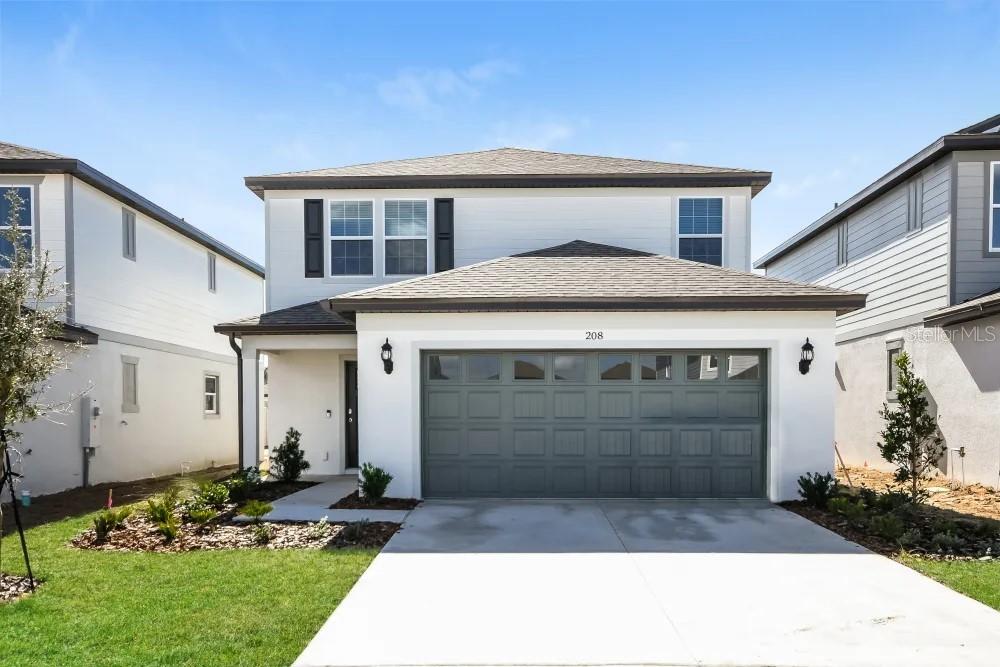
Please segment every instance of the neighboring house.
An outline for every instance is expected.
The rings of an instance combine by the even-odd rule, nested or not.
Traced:
[[[883,424],[877,413],[884,401],[894,402],[893,360],[904,350],[913,360],[916,372],[927,381],[930,400],[949,451],[940,466],[956,478],[997,486],[1000,464],[1000,310],[1000,115],[940,138],[761,258],[755,266],[772,276],[868,293],[868,307],[837,318],[837,445],[846,462],[886,467],[876,447]]]
[[[832,468],[833,407],[834,317],[864,305],[864,295],[774,280],[748,273],[751,200],[771,179],[763,172],[504,148],[495,150],[248,178],[246,185],[265,201],[268,313],[216,326],[217,331],[241,337],[244,374],[244,461],[259,459],[257,355],[268,354],[268,437],[273,445],[288,427],[298,428],[314,473],[340,473],[369,461],[394,475],[390,495],[420,497],[795,497],[799,474]],[[800,374],[799,361],[808,337],[816,348],[811,373]]]
[[[66,339],[82,340],[86,345],[72,356],[69,369],[56,374],[46,395],[52,401],[68,401],[69,412],[17,427],[23,434],[23,488],[37,495],[98,482],[127,480],[236,462],[238,450],[236,353],[211,329],[222,313],[241,314],[263,305],[263,268],[80,160],[0,142],[0,193],[15,187],[26,204],[20,222],[37,257],[44,251],[58,270],[55,279],[66,283]],[[0,200],[0,221],[8,221],[8,203]]]

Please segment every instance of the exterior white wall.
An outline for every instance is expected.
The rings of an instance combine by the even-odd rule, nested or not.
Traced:
[[[191,470],[234,463],[238,454],[236,364],[105,341],[74,353],[69,369],[53,375],[45,400],[56,402],[69,400],[67,413],[19,426],[24,438],[18,449],[32,452],[23,458],[25,478],[20,486],[36,496],[76,487],[83,483],[82,435],[86,418],[82,409],[82,395],[99,400],[103,413],[100,420],[101,440],[90,462],[89,483],[124,481],[180,472],[182,464]],[[122,355],[138,358],[138,413],[122,411]],[[203,408],[203,379],[206,372],[220,375],[219,416],[205,416]]]
[[[834,314],[830,312],[698,312],[676,313],[531,313],[359,314],[357,320],[360,431],[359,460],[380,465],[395,476],[388,493],[398,497],[420,497],[420,351],[434,349],[614,349],[630,348],[739,347],[765,349],[769,351],[768,441],[768,497],[775,501],[797,498],[797,478],[806,472],[829,471],[833,468],[834,408]],[[797,371],[801,348],[807,335],[815,346],[815,358],[810,373],[804,376]],[[395,369],[391,376],[384,373],[377,349],[387,336],[392,344]],[[585,341],[585,331],[603,330],[602,341]]]
[[[966,447],[965,479],[1000,488],[1000,436],[996,433],[1000,412],[1000,317],[993,317],[941,329],[910,326],[838,344],[836,438],[841,454],[848,464],[865,465],[889,471],[892,467],[882,459],[876,444],[885,423],[877,413],[887,399],[888,366],[887,341],[903,340],[903,349],[911,356],[916,374],[927,381],[931,411],[936,414],[941,433],[949,450]],[[950,450],[940,467],[944,473],[961,481],[963,461]]]
[[[136,261],[125,259],[122,252],[122,203],[77,179],[73,179],[76,321],[83,326],[151,339],[234,357],[225,337],[215,333],[212,328],[217,323],[259,313],[263,308],[263,279],[220,255],[216,256],[217,291],[208,291],[208,249],[136,211]]]
[[[677,197],[721,196],[724,200],[723,264],[727,267],[750,270],[750,187],[726,188],[507,188],[479,189],[266,191],[265,196],[268,290],[267,310],[274,310],[401,279],[400,276],[384,276],[382,258],[384,243],[383,204],[386,199],[428,199],[428,243],[429,269],[433,271],[434,198],[454,198],[454,245],[456,266],[556,245],[577,239],[671,255],[677,254]],[[375,275],[367,277],[304,278],[304,199],[325,199],[324,214],[328,225],[330,200],[373,200]],[[329,246],[325,247],[326,270],[329,275]]]

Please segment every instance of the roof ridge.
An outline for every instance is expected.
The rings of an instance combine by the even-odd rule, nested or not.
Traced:
[[[730,167],[715,165],[696,164],[683,162],[669,162],[661,160],[656,160],[644,158],[624,157],[586,153],[551,151],[539,149],[527,148],[511,146],[491,150],[515,150],[552,155],[603,159],[624,160],[649,164],[659,164],[677,166],[697,167],[707,169],[722,169],[734,171],[752,173],[760,170]]]
[[[399,158],[358,163],[334,166],[335,167],[321,167],[317,169],[311,169],[288,172],[279,172],[261,175],[260,177],[297,175],[309,174],[316,171],[332,169],[348,169],[352,168],[386,164],[387,163],[410,162],[424,159],[454,157],[460,155],[469,155],[479,153],[495,152],[507,147],[487,149],[473,151],[461,151],[436,155],[428,155],[405,158]]]
[[[0,145],[9,146],[50,156],[54,159],[75,159],[64,155],[47,150],[24,145],[8,141],[0,141]]]

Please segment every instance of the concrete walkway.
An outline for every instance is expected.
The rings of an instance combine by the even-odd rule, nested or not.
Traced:
[[[427,502],[415,510],[296,661],[298,667],[339,665],[771,665],[805,667],[995,665],[1000,654],[1000,614],[893,561],[874,554],[794,514],[766,503],[657,501]]]
[[[329,522],[382,521],[402,523],[410,511],[394,510],[342,510],[332,509],[328,507],[357,489],[358,481],[357,475],[329,476],[319,484],[281,498],[272,503],[273,510],[263,518],[267,521],[276,521],[315,522],[325,517]],[[237,521],[249,520],[249,517],[235,517]]]

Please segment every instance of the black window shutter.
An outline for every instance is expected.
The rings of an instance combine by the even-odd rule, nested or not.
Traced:
[[[445,271],[454,268],[454,199],[435,199],[434,219],[435,227],[435,272]]]
[[[305,277],[323,277],[325,268],[324,255],[325,244],[323,222],[323,200],[308,199],[304,203],[304,255]]]

